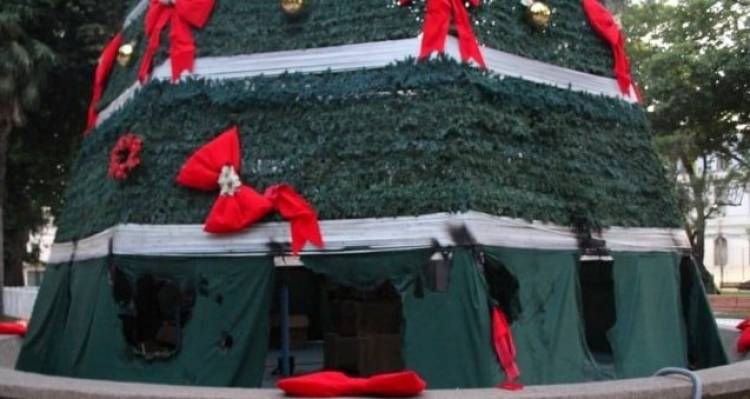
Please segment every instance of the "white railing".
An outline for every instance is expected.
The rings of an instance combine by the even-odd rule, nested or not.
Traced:
[[[8,316],[29,319],[31,315],[38,291],[39,287],[3,287],[3,311]]]

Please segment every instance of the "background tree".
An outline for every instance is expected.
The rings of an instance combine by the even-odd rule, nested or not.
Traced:
[[[677,186],[678,196],[685,219],[685,228],[697,259],[703,260],[706,220],[716,214],[734,189],[744,187],[750,168],[750,14],[750,4],[726,0],[695,0],[676,2],[664,0],[633,1],[622,11],[622,21],[629,37],[629,51],[637,80],[641,85],[645,101],[655,133],[656,143]],[[714,174],[711,165],[717,159],[732,160],[725,171]]]
[[[3,208],[6,190],[7,160],[9,140],[12,131],[16,128],[24,125],[26,121],[26,114],[38,104],[40,87],[54,59],[52,51],[42,42],[28,34],[25,27],[40,16],[40,10],[48,5],[40,2],[10,0],[3,2],[0,11],[0,227],[3,227],[4,215]],[[4,262],[0,259],[0,290],[4,283]],[[0,248],[3,248],[3,233],[4,228],[0,228]]]
[[[33,261],[37,253],[27,251],[26,244],[30,233],[45,225],[61,206],[65,180],[73,151],[85,126],[86,108],[90,97],[93,68],[104,44],[118,29],[126,5],[123,1],[67,0],[4,0],[0,5],[0,155],[0,185],[5,211],[0,219],[0,244],[5,243],[0,261],[0,287],[5,274],[5,285],[23,285],[23,260]]]

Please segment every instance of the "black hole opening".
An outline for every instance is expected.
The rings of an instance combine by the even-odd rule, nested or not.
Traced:
[[[229,332],[223,331],[221,337],[219,341],[219,347],[222,351],[226,352],[230,350],[232,348],[233,344],[233,336],[228,333]]]
[[[403,370],[404,366],[401,344],[401,335],[403,314],[401,296],[389,281],[371,290],[365,290],[331,284],[328,294],[332,307],[332,329],[324,336],[324,365],[326,369],[339,370],[355,376],[369,376],[375,374]]]
[[[205,277],[201,277],[199,281],[198,293],[203,296],[207,296],[209,294],[209,290],[208,288],[209,286],[208,281]]]
[[[133,354],[148,360],[168,358],[178,352],[182,341],[182,331],[190,318],[195,296],[193,292],[189,289],[183,291],[176,281],[162,277],[157,277],[148,273],[142,275],[136,280],[134,290],[125,273],[114,267],[111,272],[113,287],[113,294],[120,307],[120,317],[125,338]]]
[[[583,317],[585,326],[586,340],[589,348],[596,358],[599,355],[611,356],[612,349],[607,336],[607,332],[614,324],[616,320],[616,315],[613,274],[613,261],[594,260],[580,262],[579,267]]]
[[[110,281],[112,285],[114,299],[117,304],[121,306],[127,306],[132,299],[133,294],[131,285],[126,275],[117,268],[110,268]]]
[[[508,319],[509,323],[511,323],[518,318],[522,310],[519,297],[519,284],[516,278],[505,266],[498,262],[485,257],[485,278],[487,282],[489,290],[489,294],[503,311]]]

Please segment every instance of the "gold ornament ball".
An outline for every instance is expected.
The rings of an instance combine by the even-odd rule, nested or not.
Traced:
[[[134,43],[127,43],[120,46],[118,50],[117,59],[118,64],[124,67],[129,64],[133,54],[134,50]]]
[[[539,28],[543,28],[547,26],[550,20],[551,16],[551,10],[548,5],[540,1],[534,1],[528,6],[527,13],[528,18],[533,25]]]
[[[280,5],[283,12],[288,16],[294,17],[300,15],[304,11],[306,4],[306,0],[280,0]]]

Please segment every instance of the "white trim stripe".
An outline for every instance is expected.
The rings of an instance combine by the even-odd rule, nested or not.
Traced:
[[[147,10],[149,4],[149,0],[140,0],[127,15],[123,24],[123,30],[135,21],[143,13]]]
[[[244,78],[258,76],[276,76],[287,72],[295,73],[345,72],[354,70],[382,68],[392,64],[418,55],[421,38],[414,38],[308,49],[219,57],[205,57],[196,59],[191,78],[219,80]],[[498,75],[512,77],[565,89],[615,98],[634,103],[635,95],[622,96],[615,79],[589,74],[484,47],[482,49],[488,69]],[[99,113],[98,123],[102,123],[136,94],[141,84],[136,82]],[[171,80],[171,67],[168,60],[153,69],[152,79],[161,80]],[[456,60],[460,60],[457,38],[449,36],[446,42],[446,54]]]
[[[460,213],[440,213],[416,216],[321,221],[321,228],[326,244],[325,252],[375,251],[430,247],[435,241],[444,246],[455,245],[449,233],[449,227],[465,226],[474,236],[479,244],[517,248],[564,250],[577,249],[576,235],[568,228],[539,222],[531,222],[477,212]],[[49,263],[69,262],[73,255],[76,261],[108,256],[110,239],[114,255],[180,256],[233,256],[269,254],[269,242],[289,243],[289,228],[286,222],[259,223],[237,234],[217,235],[205,233],[200,225],[157,225],[121,224],[79,241],[75,252],[73,242],[57,243],[53,245]],[[601,237],[611,251],[672,252],[690,248],[687,239],[682,229],[640,228],[613,227],[602,232]],[[309,245],[303,253],[312,254],[322,252]]]

